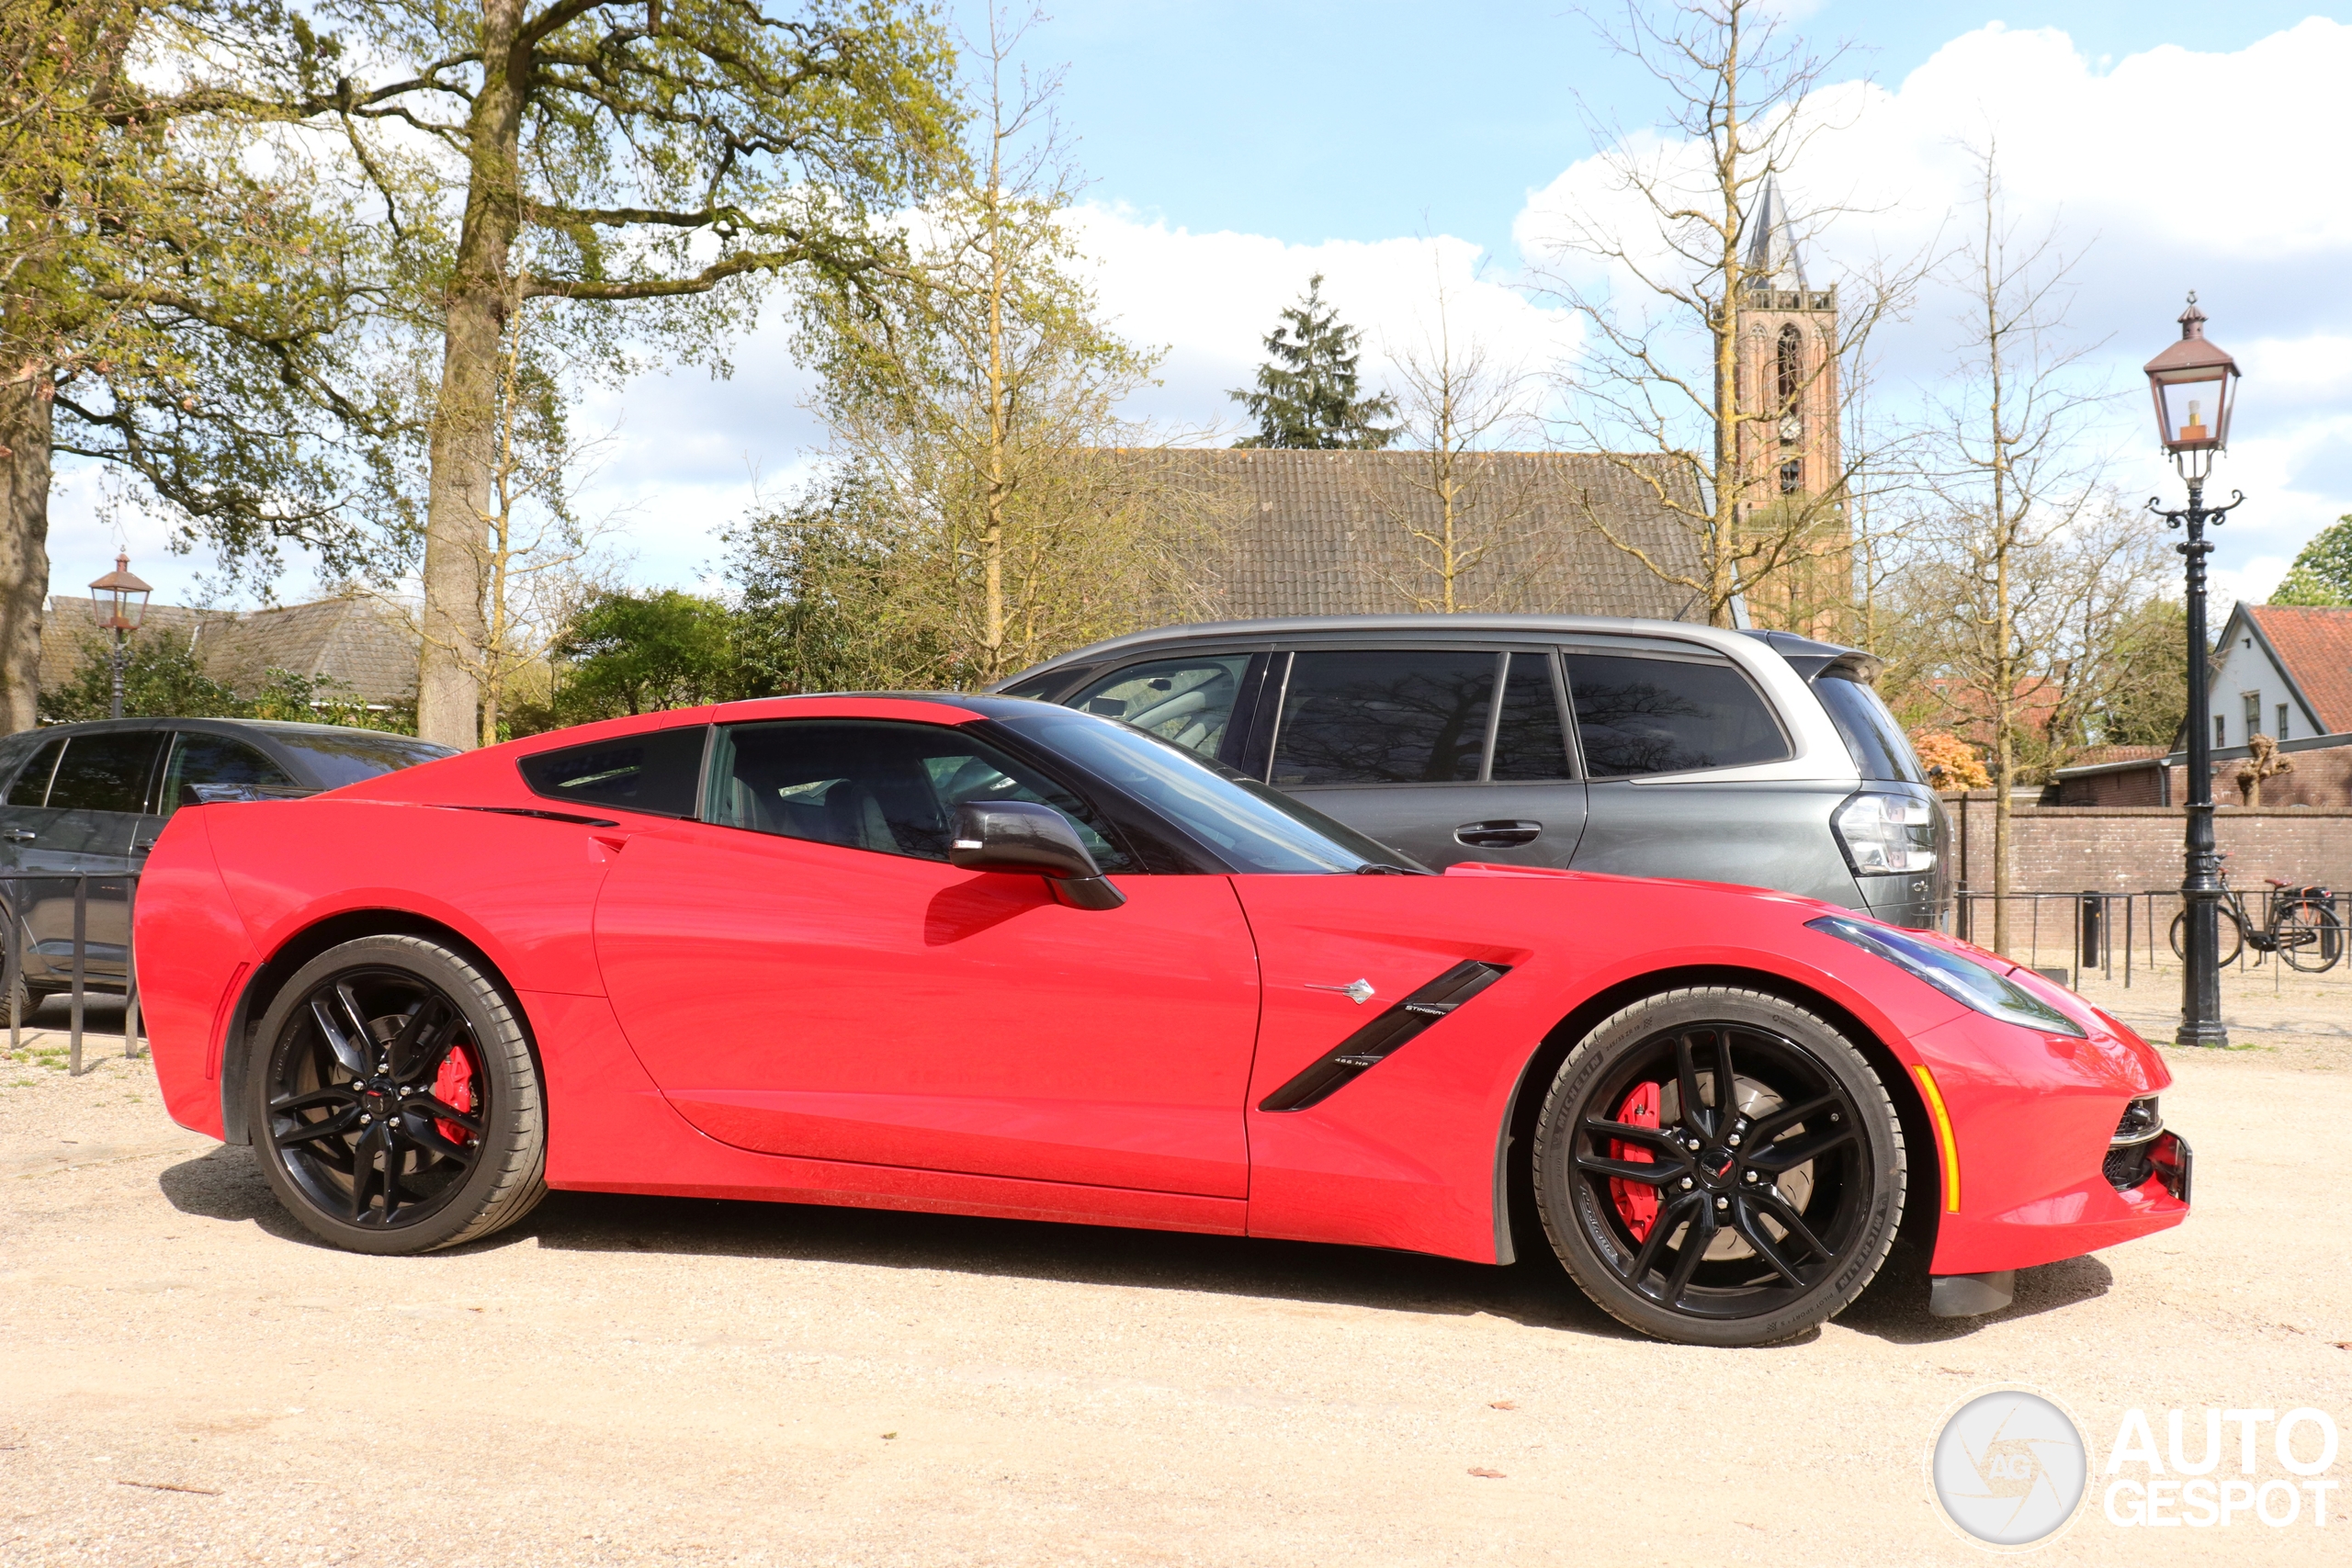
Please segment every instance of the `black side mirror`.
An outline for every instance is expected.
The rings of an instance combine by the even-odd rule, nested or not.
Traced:
[[[968,802],[958,808],[949,854],[950,863],[962,869],[1043,875],[1059,901],[1072,908],[1110,910],[1125,904],[1125,897],[1104,875],[1062,812],[1040,804],[1016,801]]]

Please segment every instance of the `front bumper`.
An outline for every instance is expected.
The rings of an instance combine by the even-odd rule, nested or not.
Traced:
[[[1939,1161],[1958,1161],[1959,1203],[1942,1205],[1929,1272],[1935,1276],[1990,1275],[2083,1255],[2177,1225],[2188,1216],[2190,1157],[2187,1142],[2169,1131],[2144,1145],[2145,1164],[2109,1173],[2108,1166],[2120,1117],[2128,1104],[2168,1086],[2170,1074],[2144,1042],[2100,1027],[2085,1039],[2037,1032],[1971,1013],[1914,1038],[1936,1077],[1950,1113],[1953,1147],[1936,1150]]]

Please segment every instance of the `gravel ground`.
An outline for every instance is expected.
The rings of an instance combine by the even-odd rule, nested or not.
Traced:
[[[2018,1303],[1996,1317],[1951,1324],[1927,1317],[1917,1280],[1890,1273],[1841,1320],[1793,1345],[1747,1353],[1670,1348],[1634,1338],[1581,1301],[1549,1263],[1498,1269],[1365,1250],[818,1208],[556,1194],[518,1229],[453,1255],[371,1260],[315,1246],[277,1209],[251,1160],[169,1123],[144,1063],[110,1055],[78,1080],[30,1055],[0,1066],[0,1554],[6,1564],[945,1563],[1977,1562],[1928,1502],[1922,1457],[1943,1415],[1972,1392],[2015,1382],[2052,1393],[2078,1416],[2098,1472],[2127,1407],[2188,1409],[2195,1448],[2206,1406],[2323,1409],[2352,1429],[2352,1313],[2335,1181],[2296,1148],[2352,1123],[2352,1031],[2342,988],[2270,987],[2233,984],[2231,1014],[2249,1049],[2173,1058],[2166,1115],[2196,1145],[2199,1212],[2182,1230],[2020,1276]],[[2119,1529],[2092,1503],[2043,1562],[2344,1562],[2352,1504],[2339,1493],[2330,1528]],[[2098,998],[2154,1030],[2169,1015],[2169,995],[2144,983]]]

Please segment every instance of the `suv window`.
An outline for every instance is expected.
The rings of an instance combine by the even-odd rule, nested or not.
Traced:
[[[1787,742],[1768,705],[1742,673],[1728,664],[1671,659],[1566,652],[1564,659],[1588,773],[1594,777],[1627,776],[1781,761],[1790,754]]]
[[[956,807],[968,801],[1022,801],[1050,806],[1067,817],[1103,872],[1136,870],[1097,814],[1069,791],[958,728],[865,720],[788,720],[722,727],[711,767],[710,822],[846,848],[946,862]]]
[[[9,788],[6,804],[13,806],[40,807],[44,804],[51,778],[66,740],[66,737],[58,737],[47,742],[15,777]]]
[[[51,783],[46,804],[52,809],[138,813],[144,809],[155,761],[166,737],[164,732],[149,730],[71,736]]]
[[[583,807],[684,818],[695,815],[707,726],[693,725],[544,752],[523,759],[518,767],[528,787],[536,794]]]
[[[1125,667],[1091,684],[1069,700],[1066,705],[1124,721],[1209,759],[1218,756],[1251,657],[1244,655],[1161,660]]]
[[[252,746],[228,737],[183,731],[175,736],[156,810],[165,816],[195,798],[187,792],[199,785],[245,786],[255,789],[293,789],[296,783],[279,767]]]
[[[1295,654],[1284,694],[1271,778],[1276,786],[1476,781],[1480,773],[1497,659],[1492,653],[1434,651],[1304,651]]]
[[[1860,777],[1864,780],[1924,784],[1928,781],[1907,737],[1872,688],[1839,670],[1830,670],[1811,683],[1851,753]]]
[[[1545,781],[1570,777],[1566,742],[1550,658],[1545,654],[1522,652],[1510,654],[1489,776],[1497,782]]]

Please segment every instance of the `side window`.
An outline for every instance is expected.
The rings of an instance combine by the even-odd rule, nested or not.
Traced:
[[[1136,869],[1095,812],[1073,794],[957,727],[875,721],[811,719],[723,726],[712,764],[708,819],[718,824],[864,851],[946,862],[956,807],[970,800],[1015,800],[1047,805],[1065,814],[1105,873]]]
[[[1588,771],[1594,777],[1624,776],[1767,762],[1789,756],[1788,744],[1770,708],[1742,673],[1730,665],[1658,658],[1570,653],[1564,658]]]
[[[1294,657],[1283,704],[1271,780],[1277,786],[1475,781],[1478,779],[1498,657],[1488,653],[1436,651],[1301,651]]]
[[[1067,701],[1067,705],[1125,721],[1209,759],[1216,759],[1224,741],[1251,657],[1239,655],[1164,660],[1125,667],[1089,684]]]
[[[255,789],[295,789],[295,781],[255,749],[239,740],[217,735],[184,732],[175,735],[156,809],[164,816],[195,800],[191,791],[198,785],[242,786]]]
[[[5,804],[15,806],[40,807],[44,804],[53,773],[66,743],[66,738],[59,737],[47,742],[16,775],[9,787]]]
[[[651,732],[540,753],[523,759],[518,765],[527,786],[536,794],[588,809],[616,809],[678,818],[694,816],[707,727],[697,725]]]
[[[1546,781],[1570,777],[1560,705],[1556,698],[1551,660],[1547,655],[1522,653],[1510,654],[1489,777],[1498,782]]]
[[[69,739],[50,787],[47,805],[53,809],[134,813],[143,811],[155,762],[166,736],[158,730],[77,735]]]

